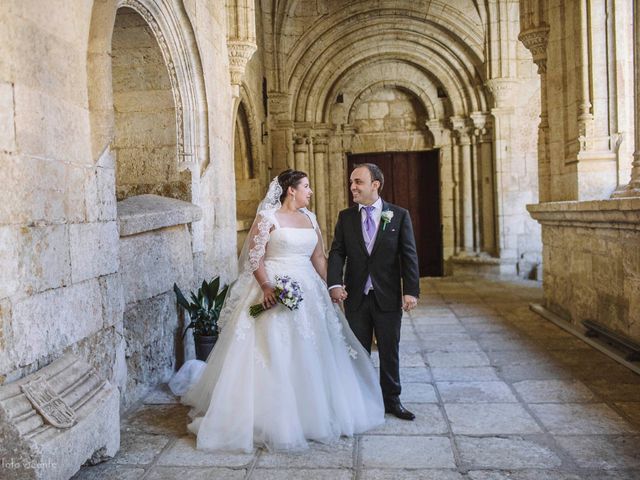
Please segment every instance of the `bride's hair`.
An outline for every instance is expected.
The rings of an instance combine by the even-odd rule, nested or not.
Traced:
[[[302,179],[309,176],[304,172],[290,169],[288,169],[278,174],[278,182],[282,189],[282,193],[280,197],[280,202],[283,202],[287,195],[288,188],[291,187],[296,188]]]

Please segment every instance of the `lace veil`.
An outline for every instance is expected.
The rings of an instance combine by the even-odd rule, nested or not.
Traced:
[[[275,213],[281,206],[280,197],[283,191],[276,176],[271,182],[266,195],[258,206],[256,216],[242,248],[238,261],[238,277],[230,288],[220,314],[219,327],[223,328],[227,320],[253,280],[253,272],[258,269],[261,260],[265,253],[270,231],[276,222]]]

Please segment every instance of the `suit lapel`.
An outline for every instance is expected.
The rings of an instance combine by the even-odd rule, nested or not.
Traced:
[[[354,208],[354,213],[352,217],[352,225],[355,231],[355,235],[358,243],[368,256],[368,253],[365,242],[362,229],[361,214],[359,209],[357,205]]]
[[[381,218],[378,227],[376,237],[370,256],[373,256],[377,249],[379,244],[380,244],[381,238],[384,234],[386,229],[383,229],[383,222],[384,224],[382,217]],[[383,212],[389,209],[388,205],[383,199],[382,202],[382,209],[381,211]]]

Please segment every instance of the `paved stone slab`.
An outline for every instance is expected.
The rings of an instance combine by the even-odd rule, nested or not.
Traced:
[[[585,384],[599,395],[608,400],[617,401],[636,402],[640,402],[640,384],[632,383],[621,384],[614,381],[602,379],[590,381],[585,381]]]
[[[530,364],[528,365],[507,365],[498,367],[499,375],[506,380],[512,382],[527,380],[564,379],[569,380],[574,379],[574,376],[568,367],[550,364]]]
[[[144,399],[143,403],[147,405],[180,404],[180,399],[171,392],[167,384],[163,384],[151,389],[151,390]]]
[[[451,310],[459,317],[468,317],[472,316],[474,317],[486,315],[494,315],[497,313],[495,309],[489,306],[480,304],[476,305],[465,304],[461,305],[452,305]]]
[[[426,353],[433,352],[483,352],[482,348],[477,341],[471,339],[469,335],[450,334],[446,336],[430,337],[424,337],[422,344]],[[450,338],[455,335],[459,338]]]
[[[630,420],[634,424],[638,427],[640,424],[640,402],[619,402],[614,405],[621,410]]]
[[[403,368],[410,367],[425,367],[425,360],[420,352],[415,352],[405,351],[401,350],[400,355],[400,364]],[[379,356],[377,351],[373,351],[371,355],[372,360],[375,366],[379,368]]]
[[[637,433],[636,429],[605,404],[532,404],[530,407],[535,414],[549,431],[553,434],[580,434],[584,435],[593,434],[606,434]]]
[[[371,434],[423,435],[440,434],[446,434],[448,430],[439,406],[434,404],[411,404],[403,402],[404,406],[416,415],[415,421],[408,421],[399,419],[392,415],[387,414],[385,418],[385,424],[366,433]]]
[[[174,480],[178,479],[189,480],[243,480],[246,476],[246,469],[235,470],[227,468],[178,467],[156,466],[150,470],[149,474],[145,478],[145,480]]]
[[[395,468],[417,469],[424,468],[454,469],[455,465],[452,448],[449,438],[445,437],[419,436],[380,436],[364,435],[361,440],[361,450],[362,468],[367,469],[382,468],[380,469]]]
[[[308,480],[351,480],[353,477],[353,471],[350,469],[284,469],[280,470],[266,469],[262,469],[258,468],[253,471],[251,476],[251,480],[289,480],[293,479]],[[218,477],[209,477],[213,479]]]
[[[181,405],[146,405],[135,411],[125,419],[123,430],[143,433],[162,434],[177,436],[183,435],[187,433],[188,414],[189,407]]]
[[[486,352],[491,361],[492,365],[501,366],[526,365],[524,366],[536,365],[557,366],[558,362],[553,360],[550,356],[549,352],[539,349],[529,347],[518,350],[494,350]]]
[[[124,431],[121,436],[120,450],[113,460],[117,464],[134,464],[143,465],[151,463],[154,459],[170,441],[169,437],[163,435],[143,434]]]
[[[437,403],[437,399],[433,385],[429,383],[421,383],[413,382],[403,384],[402,386],[401,401],[408,403]]]
[[[336,444],[328,445],[311,442],[309,450],[301,452],[283,453],[262,452],[257,464],[259,468],[353,468],[353,453],[355,440],[352,438],[342,438]]]
[[[588,402],[593,401],[595,397],[592,391],[582,382],[575,380],[528,380],[514,383],[513,386],[526,403],[569,403]]]
[[[453,334],[463,334],[467,333],[466,328],[462,324],[458,323],[449,323],[447,324],[438,324],[416,325],[415,330],[420,334],[426,336],[432,335]]]
[[[487,437],[479,438],[459,436],[456,441],[462,460],[467,468],[476,469],[485,468],[494,469],[555,468],[561,465],[562,461],[551,448],[536,441],[517,437],[500,438],[496,437]]]
[[[447,367],[443,368],[435,367],[431,369],[433,376],[436,381],[498,381],[499,379],[497,371],[494,367]]]
[[[521,471],[470,471],[468,475],[468,480],[586,480],[588,477],[578,474],[545,470],[525,470]]]
[[[513,350],[517,351],[525,349],[531,344],[531,340],[525,336],[514,332],[509,332],[505,333],[485,333],[478,335],[477,340],[484,350],[489,351],[498,351]]]
[[[167,450],[159,457],[157,464],[167,466],[176,466],[221,467],[246,467],[254,460],[254,454],[217,452],[210,452],[196,449],[196,445],[195,436],[189,435],[180,438]]]
[[[515,434],[540,433],[541,429],[534,420],[521,405],[517,404],[501,403],[497,404],[446,404],[445,409],[454,433],[459,434],[475,434],[479,435],[496,434]]]
[[[431,374],[428,368],[424,367],[410,367],[406,368],[402,367],[401,366],[400,371],[401,384],[408,383],[416,382],[423,383],[429,383],[432,379]]]
[[[444,403],[517,403],[518,401],[511,391],[508,385],[503,382],[493,381],[487,381],[483,382],[437,382],[436,385]]]
[[[431,367],[468,367],[489,366],[490,362],[485,353],[479,352],[433,352],[427,354],[427,359]]]
[[[640,456],[638,452],[640,441],[640,437],[635,436],[556,436],[556,441],[574,460],[580,468],[601,469],[640,469]]]
[[[439,469],[435,470],[420,469],[414,470],[408,470],[395,469],[391,470],[363,470],[359,478],[362,480],[463,480],[466,478],[456,471]]]
[[[143,468],[119,465],[112,463],[105,463],[94,466],[83,467],[77,474],[73,476],[71,480],[103,480],[107,479],[112,480],[138,480],[142,478],[145,472]]]

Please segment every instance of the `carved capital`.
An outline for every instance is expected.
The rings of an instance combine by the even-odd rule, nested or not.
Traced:
[[[328,150],[328,137],[325,135],[318,135],[313,137],[314,152],[321,153],[326,153]]]
[[[492,127],[491,118],[490,114],[485,112],[472,112],[470,116],[473,126],[473,130],[472,134],[478,142],[483,143],[491,140]]]
[[[434,140],[434,146],[442,145],[445,141],[445,132],[446,128],[443,121],[439,119],[432,119],[425,122],[425,126],[426,126],[433,136]]]
[[[468,118],[465,117],[455,116],[450,117],[451,126],[454,136],[460,144],[466,144],[470,143],[470,136],[472,132],[472,129],[469,125]]]
[[[256,43],[251,41],[231,40],[231,39],[227,41],[229,64],[232,85],[240,85],[245,72],[246,65],[257,49]]]
[[[295,135],[294,138],[294,153],[306,153],[308,150],[308,146],[309,140],[307,136],[305,135]]]
[[[531,52],[534,62],[538,67],[538,73],[541,74],[546,73],[547,49],[549,30],[550,29],[548,25],[544,23],[534,28],[523,30],[518,37],[525,47]]]
[[[494,98],[496,107],[499,108],[513,106],[514,100],[514,92],[517,86],[520,82],[513,78],[503,77],[499,78],[489,79],[485,84],[492,94]]]

